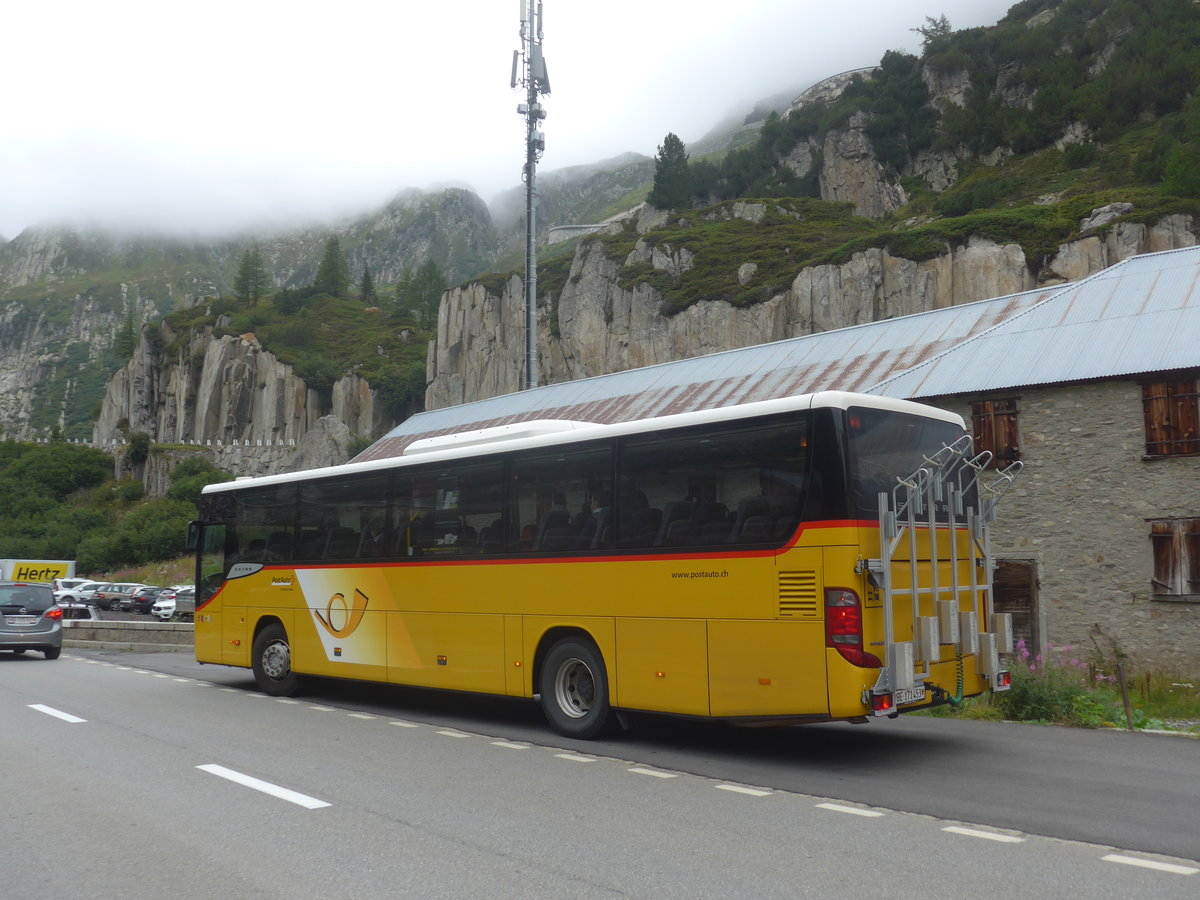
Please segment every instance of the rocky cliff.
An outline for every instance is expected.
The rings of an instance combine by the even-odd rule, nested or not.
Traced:
[[[432,258],[450,279],[459,280],[485,272],[515,239],[494,229],[487,206],[471,192],[451,189],[433,194],[407,190],[377,210],[338,225],[204,242],[159,236],[138,236],[63,227],[31,228],[0,247],[0,438],[33,439],[57,431],[72,439],[112,435],[114,421],[126,418],[163,439],[206,439],[217,433],[286,434],[297,439],[325,411],[283,392],[268,401],[247,391],[225,398],[232,406],[204,410],[199,422],[188,417],[179,398],[167,405],[163,391],[187,392],[183,382],[167,384],[158,376],[152,391],[143,376],[132,375],[157,359],[128,359],[135,337],[144,323],[155,329],[165,314],[231,292],[241,249],[257,245],[276,287],[311,284],[329,235],[338,235],[354,280],[367,265],[381,291]],[[363,387],[354,380],[339,384],[327,406],[346,412],[343,420],[355,434],[372,435]],[[242,414],[268,416],[262,423],[239,420]],[[194,385],[212,397],[214,384]],[[137,399],[150,399],[154,407],[138,408]],[[104,413],[97,424],[95,411],[104,399]],[[187,353],[206,354],[209,350],[192,346]],[[305,411],[295,414],[280,411],[298,406]],[[287,380],[264,375],[273,384]]]
[[[330,399],[324,399],[285,364],[263,349],[254,334],[214,337],[205,330],[194,334],[176,335],[165,325],[147,326],[131,360],[111,378],[108,384],[92,439],[101,444],[121,440],[131,432],[146,432],[156,444],[195,444],[219,449],[235,446],[296,447],[323,417],[331,416],[350,434],[369,436],[381,433],[390,423],[382,420],[371,386],[353,374],[335,381]]]
[[[600,239],[581,241],[560,296],[539,298],[539,382],[546,383],[577,379],[1004,295],[1046,284],[1081,278],[1134,254],[1197,244],[1196,225],[1191,216],[1167,216],[1152,226],[1120,221],[1106,230],[1060,246],[1057,253],[1035,268],[1029,265],[1021,246],[974,238],[931,259],[912,261],[877,248],[854,254],[847,263],[800,268],[788,288],[765,302],[740,309],[724,301],[702,301],[670,317],[660,311],[662,296],[646,281],[624,289],[619,273],[623,267],[647,260],[657,271],[688,264],[686,256],[659,245],[652,250],[641,241],[626,259],[609,258]],[[514,275],[498,297],[476,283],[447,292],[440,308],[438,337],[429,350],[426,408],[438,408],[519,390],[523,363],[524,306],[522,281]],[[747,278],[754,278],[752,267],[739,267]]]

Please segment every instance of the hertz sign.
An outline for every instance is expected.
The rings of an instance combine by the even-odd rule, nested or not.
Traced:
[[[0,579],[6,580],[51,583],[54,579],[73,577],[75,565],[74,560],[27,560],[5,559],[0,561]]]

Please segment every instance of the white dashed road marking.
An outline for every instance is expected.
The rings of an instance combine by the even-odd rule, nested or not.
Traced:
[[[865,817],[880,817],[885,814],[880,811],[828,802],[816,803],[817,807],[829,810]]]
[[[597,760],[593,757],[570,753],[557,753],[553,754],[558,758],[576,762],[593,762]]]
[[[946,832],[1004,843],[1021,843],[1025,841],[1025,838],[1007,834],[957,826],[948,826],[941,829]]]
[[[69,723],[83,723],[88,720],[73,715],[42,704],[30,704],[29,708],[39,711]]]
[[[771,795],[774,791],[765,790],[730,784],[717,784],[716,788],[722,790],[744,794],[751,796],[763,797]]]
[[[1198,868],[1151,860],[1143,859],[1116,854],[1107,854],[1101,860],[1183,875],[1193,875],[1200,872]]]
[[[236,783],[309,809],[314,809],[331,806],[331,804],[309,796],[241,773],[216,764],[197,765],[197,768]]]

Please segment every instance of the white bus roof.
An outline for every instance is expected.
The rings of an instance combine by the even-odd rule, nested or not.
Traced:
[[[582,423],[559,420],[535,420],[518,424],[526,427],[477,429],[413,444],[415,452],[389,457],[322,468],[207,485],[202,492],[206,494],[232,490],[404,467],[477,456],[485,453],[534,449],[595,439],[653,432],[674,428],[717,423],[775,413],[814,408],[846,409],[855,406],[889,410],[936,419],[964,427],[963,419],[954,413],[910,401],[839,391],[825,391],[801,395],[611,424]]]

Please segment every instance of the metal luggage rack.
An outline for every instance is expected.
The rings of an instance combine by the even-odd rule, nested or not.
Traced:
[[[932,663],[941,661],[944,647],[952,648],[959,665],[958,697],[952,697],[944,688],[933,686],[944,702],[961,700],[962,657],[977,655],[977,670],[995,690],[1006,690],[1011,681],[1001,666],[999,654],[1013,652],[1011,615],[994,613],[990,532],[998,504],[1024,466],[1019,460],[985,478],[991,451],[974,452],[972,437],[966,435],[939,451],[908,477],[899,478],[891,492],[878,493],[881,558],[866,561],[868,576],[881,593],[884,615],[885,664],[867,700],[875,715],[895,715],[899,706],[924,700]],[[911,641],[896,641],[895,602],[906,596],[910,599],[914,626]],[[970,576],[966,584],[960,584],[958,538],[964,530],[969,536]],[[930,561],[928,586],[920,586],[919,532],[927,532]],[[950,585],[938,581],[944,532],[949,542]],[[908,586],[896,585],[894,565],[908,563],[910,576]],[[933,615],[921,615],[923,600]],[[981,633],[979,621],[991,626]]]

